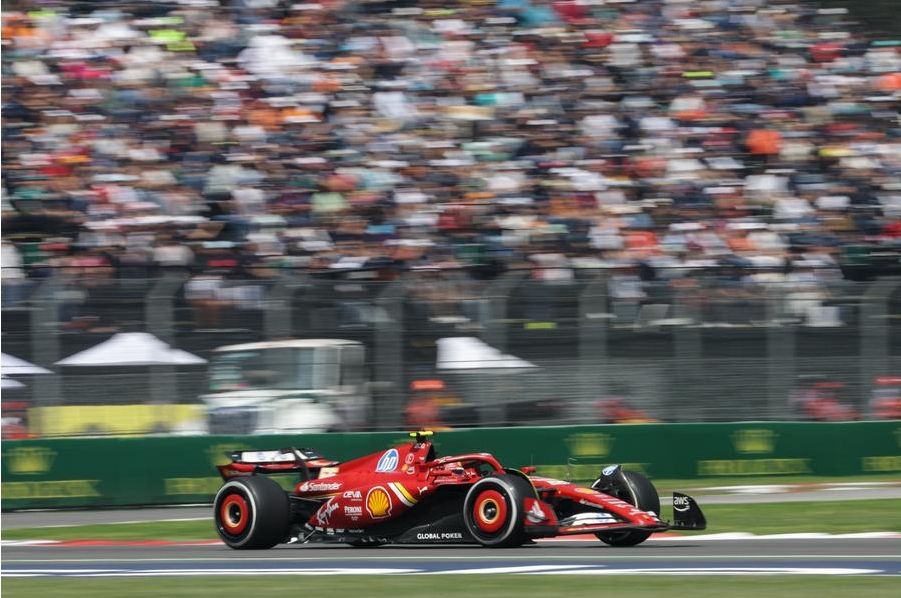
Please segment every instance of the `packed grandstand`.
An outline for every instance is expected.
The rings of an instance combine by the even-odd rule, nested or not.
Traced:
[[[901,75],[900,40],[869,37],[840,10],[781,0],[565,0],[324,2],[294,4],[272,0],[183,0],[170,2],[104,3],[34,2],[3,12],[3,277],[5,304],[16,299],[16,280],[45,276],[53,267],[108,272],[174,267],[254,270],[458,267],[478,262],[491,268],[534,267],[554,278],[574,268],[639,264],[684,273],[722,264],[768,270],[780,277],[802,267],[831,276],[846,250],[852,257],[875,246],[896,248],[901,237],[901,193],[898,189]]]
[[[433,348],[440,337],[480,335],[545,368],[533,378],[518,376],[518,391],[540,399],[542,409],[556,408],[560,387],[584,410],[567,416],[612,421],[786,417],[850,419],[882,412],[870,404],[882,392],[897,409],[896,336],[898,293],[880,286],[865,302],[859,281],[901,272],[901,119],[901,39],[857,26],[845,10],[797,0],[448,0],[290,3],[273,0],[191,0],[148,2],[46,2],[4,4],[2,161],[4,350],[48,367],[119,332],[145,328],[203,356],[219,346],[286,336],[352,337],[384,350],[403,327],[403,348],[379,358],[375,373],[398,389],[435,377]],[[66,401],[121,400],[104,376],[66,378]],[[383,309],[384,281],[409,278],[401,319]],[[304,273],[311,292],[295,294],[287,328],[274,299]],[[61,392],[61,376],[18,391],[51,404]],[[202,376],[180,379],[166,400],[195,400]],[[37,289],[57,280],[51,317],[35,310]],[[154,284],[158,274],[175,272],[185,284],[167,290]],[[602,302],[591,285],[598,272],[607,273]],[[493,282],[502,274],[520,272],[526,283]],[[497,392],[511,394],[509,378],[498,379]],[[678,329],[674,343],[651,335]],[[696,398],[689,411],[681,398],[688,391]],[[592,337],[600,317],[611,326]],[[503,320],[493,310],[507,299]],[[746,327],[756,341],[736,337]]]

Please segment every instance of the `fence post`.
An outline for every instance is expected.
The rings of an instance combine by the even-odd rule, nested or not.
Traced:
[[[573,422],[583,422],[594,416],[592,408],[593,398],[609,396],[609,366],[607,344],[609,322],[612,315],[608,309],[608,279],[606,273],[600,272],[588,284],[579,296],[579,364],[580,380],[583,386],[581,396],[590,400],[567,408],[567,418]]]
[[[488,315],[482,340],[491,346],[501,351],[507,351],[507,307],[511,292],[516,285],[525,277],[525,273],[521,271],[511,271],[500,276],[485,289],[485,296],[488,301]]]
[[[676,326],[673,331],[673,356],[674,380],[678,380],[681,384],[674,384],[668,389],[666,401],[669,421],[682,421],[701,422],[706,420],[708,404],[708,397],[703,359],[701,326],[705,319],[703,309],[698,303],[705,292],[701,288],[676,291],[675,300],[679,312],[685,319],[685,324]],[[681,388],[688,388],[694,393],[689,401],[685,401],[683,397],[675,396],[673,401],[673,391]],[[697,294],[692,299],[691,293]]]
[[[34,298],[37,308],[31,311],[31,340],[33,357],[36,364],[52,370],[55,364],[60,358],[60,307],[57,295],[62,288],[58,275],[54,273],[35,291]],[[39,407],[58,405],[62,403],[60,376],[57,372],[51,375],[40,375],[32,377],[34,406]]]
[[[175,346],[174,313],[174,299],[177,292],[185,283],[187,276],[180,272],[166,271],[151,288],[145,300],[145,312],[146,330],[171,345]],[[179,394],[175,367],[171,365],[151,365],[150,369],[151,381],[151,398],[154,403],[163,404],[178,402]]]
[[[889,336],[888,307],[890,296],[901,284],[901,278],[892,277],[879,280],[870,285],[862,295],[860,326],[860,377],[859,384],[863,401],[858,407],[865,413],[872,397],[874,381],[876,377],[890,374],[889,367]]]
[[[176,294],[188,278],[185,274],[178,272],[165,272],[151,288],[145,300],[145,314],[147,331],[170,344],[175,344],[174,315],[174,300]]]
[[[400,424],[405,406],[406,389],[404,383],[404,352],[403,301],[407,293],[406,282],[404,277],[387,284],[386,288],[376,299],[376,305],[384,310],[390,317],[377,321],[375,328],[375,335],[373,351],[375,380],[373,398],[373,423],[376,430],[390,429]]]
[[[309,287],[304,277],[299,277],[290,272],[284,272],[279,281],[270,291],[268,298],[265,303],[264,320],[264,331],[266,340],[275,340],[288,338],[293,336],[293,299],[298,290]]]
[[[783,307],[785,303],[785,292],[783,286],[776,286],[765,295],[767,320],[767,415],[768,419],[791,419],[795,414],[788,413],[789,398],[796,380],[795,345],[796,326],[783,317]]]

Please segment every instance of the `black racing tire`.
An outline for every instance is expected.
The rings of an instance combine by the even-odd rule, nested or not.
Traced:
[[[524,532],[524,498],[535,495],[534,489],[526,479],[512,474],[500,474],[482,478],[472,485],[463,501],[463,517],[466,528],[480,545],[495,548],[506,548],[520,546],[528,540]]]
[[[626,483],[618,482],[612,490],[604,490],[609,494],[631,504],[644,511],[651,511],[660,515],[660,501],[658,492],[652,482],[645,476],[637,472],[624,470],[622,474]],[[603,532],[595,534],[598,539],[609,545],[617,547],[628,547],[640,544],[649,538],[652,532],[636,530],[614,532]]]
[[[217,532],[226,545],[234,549],[268,549],[287,540],[291,523],[289,499],[286,492],[273,480],[265,477],[250,476],[234,478],[226,482],[219,490],[214,501],[214,516]]]

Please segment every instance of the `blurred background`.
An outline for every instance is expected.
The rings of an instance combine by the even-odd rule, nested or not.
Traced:
[[[290,3],[273,0],[183,0],[168,2],[4,2],[2,72],[2,398],[4,438],[139,434],[228,434],[587,423],[901,419],[901,32],[895,3],[758,0],[502,0]]]

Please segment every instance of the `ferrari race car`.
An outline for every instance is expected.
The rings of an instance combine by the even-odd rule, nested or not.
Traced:
[[[235,549],[267,549],[281,543],[334,542],[361,547],[388,544],[478,544],[488,547],[515,547],[539,538],[593,533],[600,541],[613,546],[634,546],[646,540],[652,533],[674,530],[705,530],[707,521],[696,502],[685,494],[673,493],[673,523],[660,519],[660,498],[652,482],[643,475],[614,465],[604,468],[590,487],[533,475],[534,468],[506,469],[488,452],[437,457],[429,432],[415,432],[410,443],[345,462],[330,461],[310,449],[253,450],[230,453],[231,462],[217,467],[224,481],[214,500],[214,517],[217,530],[224,543]],[[299,479],[288,492],[267,474],[298,474]]]

